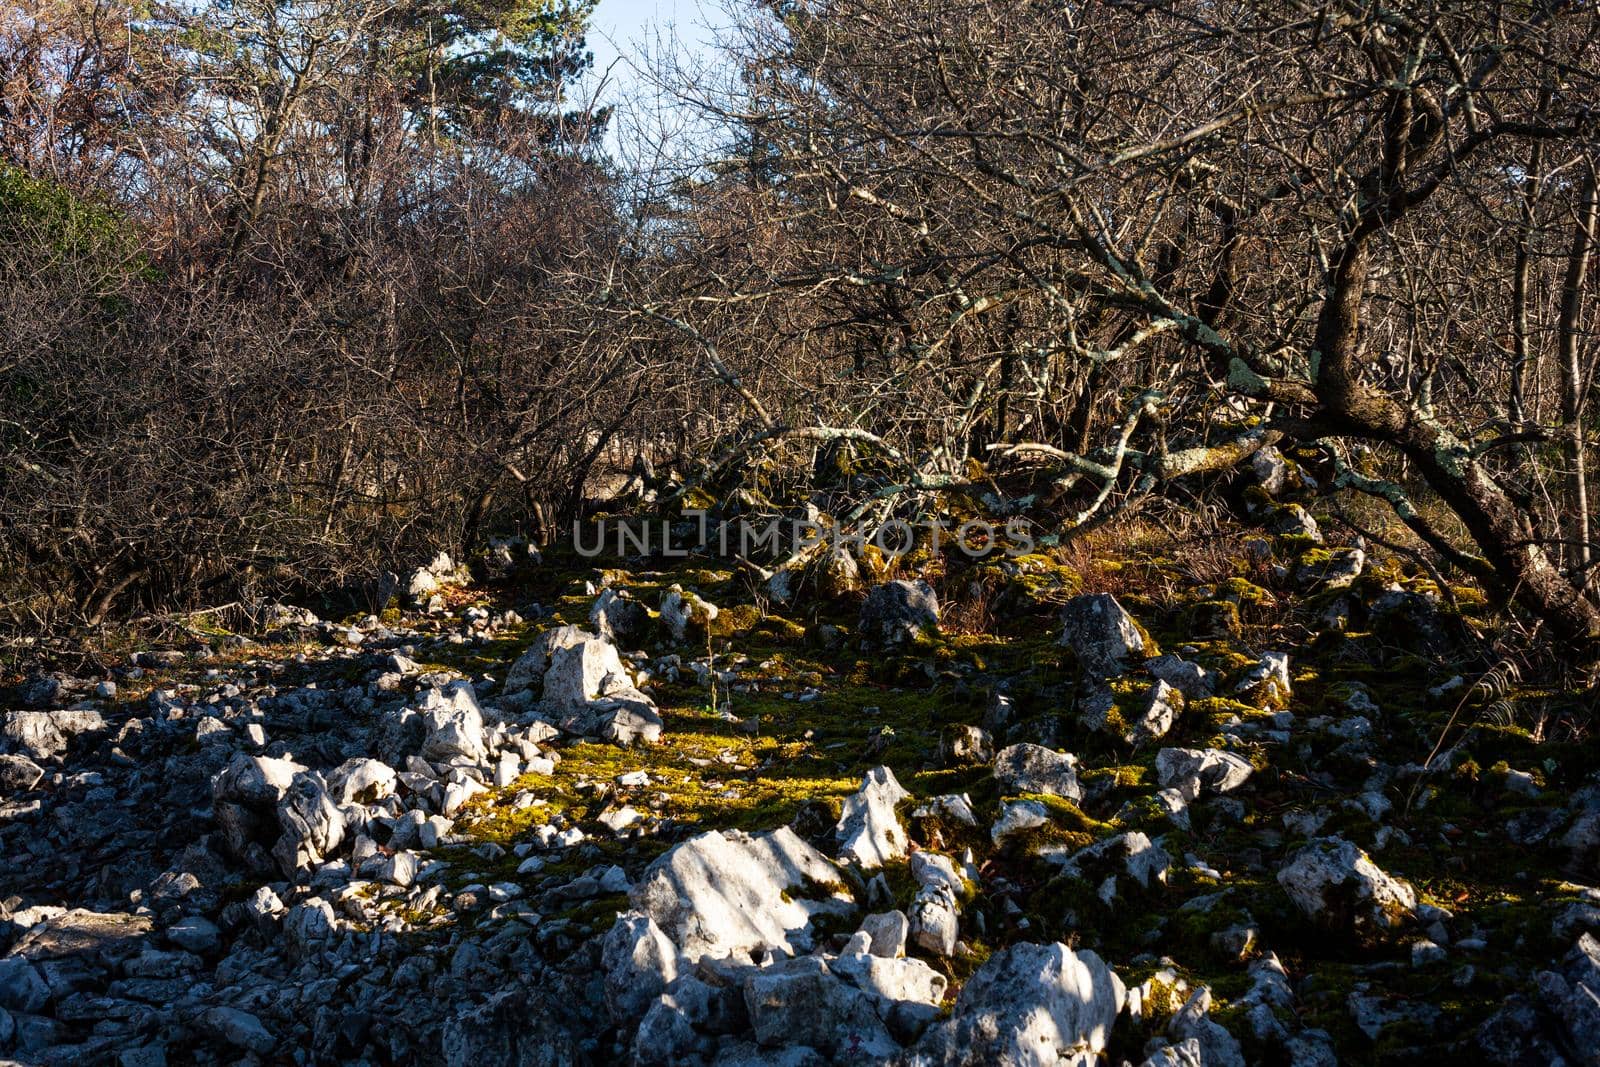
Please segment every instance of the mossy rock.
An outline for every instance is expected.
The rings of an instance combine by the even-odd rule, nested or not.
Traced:
[[[713,636],[726,638],[744,635],[765,622],[760,609],[751,604],[739,604],[719,610],[715,618],[710,621],[709,628]],[[695,616],[691,615],[690,628],[692,641],[692,631],[696,629]],[[701,625],[699,633],[704,634],[705,628]]]
[[[1276,599],[1270,591],[1242,577],[1235,576],[1226,579],[1218,585],[1212,599],[1228,601],[1241,606],[1252,606],[1271,605],[1276,603]]]
[[[1187,626],[1198,637],[1229,637],[1236,638],[1242,635],[1243,629],[1239,606],[1236,602],[1228,600],[1207,600],[1192,605],[1187,614]]]

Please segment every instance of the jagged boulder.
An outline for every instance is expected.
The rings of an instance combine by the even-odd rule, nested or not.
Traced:
[[[1158,679],[1136,699],[1127,718],[1128,732],[1124,738],[1131,743],[1139,743],[1149,740],[1157,740],[1169,733],[1185,709],[1186,698],[1182,690]]]
[[[34,759],[47,759],[66,751],[71,740],[82,734],[104,731],[106,723],[99,711],[74,709],[51,711],[15,711],[6,713],[0,729],[0,744]]]
[[[878,766],[867,773],[859,790],[843,802],[841,818],[834,829],[841,859],[854,862],[866,869],[873,869],[905,855],[910,842],[896,812],[896,805],[910,796],[887,766]]]
[[[1588,1065],[1600,1061],[1600,968],[1600,940],[1584,932],[1559,967],[1537,972],[1533,983],[1538,996],[1512,995],[1504,1006],[1482,1024],[1475,1034],[1475,1048],[1482,1062],[1513,1067],[1528,1064],[1558,1064],[1573,1063],[1557,1049],[1572,1050],[1582,1057],[1575,1062]]]
[[[859,988],[893,1002],[922,1004],[936,1009],[942,1000],[949,980],[922,960],[905,957],[903,953],[879,953],[871,951],[871,937],[859,932],[848,943],[839,956],[830,961],[831,968]]]
[[[637,689],[622,663],[615,647],[609,641],[592,637],[555,651],[545,675],[542,710],[568,733],[598,737],[626,746],[636,742],[653,743],[659,739],[663,723],[652,699]]]
[[[869,593],[860,611],[859,624],[860,633],[867,641],[889,646],[905,644],[926,631],[937,629],[940,619],[939,602],[932,588],[925,580],[913,581],[897,580],[875,586]]]
[[[425,725],[426,736],[421,749],[422,758],[435,763],[462,761],[475,764],[486,758],[483,715],[472,686],[464,681],[456,681],[438,689],[430,689],[424,692],[418,706]]]
[[[240,754],[212,779],[213,817],[221,831],[225,848],[233,856],[258,869],[267,867],[267,850],[276,840],[280,829],[277,817],[278,804],[287,795],[297,775],[306,771],[305,767],[288,759]]]
[[[1032,793],[1059,796],[1076,802],[1082,799],[1083,791],[1077,775],[1075,757],[1032,743],[1019,743],[1003,750],[995,757],[994,774],[1002,789],[1009,793]]]
[[[1276,877],[1297,908],[1310,919],[1328,928],[1373,935],[1394,930],[1412,919],[1418,902],[1412,886],[1383,872],[1356,844],[1338,837],[1318,838],[1295,853]]]
[[[296,775],[277,807],[277,815],[281,834],[272,852],[283,872],[291,877],[332,857],[345,838],[346,823],[343,814],[329,793],[322,776],[313,770]]]
[[[541,687],[553,655],[559,650],[575,646],[585,641],[594,639],[595,635],[572,625],[562,625],[542,632],[513,664],[507,673],[502,690],[507,694],[518,693]]]
[[[1153,842],[1141,831],[1129,831],[1079,849],[1050,846],[1040,852],[1041,857],[1060,866],[1063,875],[1090,881],[1101,887],[1102,893],[1109,897],[1115,895],[1115,882],[1107,884],[1106,880],[1127,877],[1143,889],[1165,884],[1172,860],[1162,846]]]
[[[602,590],[590,610],[589,623],[592,630],[601,637],[618,645],[627,645],[644,636],[649,626],[650,620],[648,609],[625,591],[609,587]]]
[[[1209,987],[1202,987],[1194,991],[1168,1024],[1168,1033],[1178,1041],[1190,1047],[1197,1055],[1197,1062],[1205,1067],[1247,1067],[1240,1042],[1222,1026],[1209,1017],[1212,996]]]
[[[741,988],[755,1041],[764,1048],[807,1047],[836,1060],[862,1059],[883,1061],[900,1050],[874,1006],[872,999],[833,973],[825,959],[808,955],[749,972]]]
[[[347,805],[354,803],[372,804],[395,793],[397,778],[395,770],[387,764],[375,759],[358,757],[346,761],[327,775],[328,790],[338,804]]]
[[[53,998],[48,984],[33,963],[22,957],[0,958],[0,1010],[28,1013],[36,1013]]]
[[[1067,602],[1061,614],[1062,634],[1058,643],[1074,651],[1081,671],[1089,678],[1106,678],[1122,674],[1135,662],[1154,655],[1158,650],[1144,630],[1110,593],[1077,596]]]
[[[676,846],[653,862],[630,891],[630,899],[637,912],[650,919],[674,946],[680,958],[692,962],[706,956],[723,957],[775,950],[790,956],[812,948],[811,920],[820,915],[844,916],[854,912],[855,904],[835,864],[786,827],[755,836],[734,830],[702,833]]]
[[[1292,684],[1290,674],[1290,661],[1287,653],[1277,652],[1269,652],[1262,654],[1257,664],[1248,669],[1234,687],[1239,697],[1262,709],[1281,710],[1287,706],[1292,695]]]
[[[1250,762],[1237,754],[1216,749],[1165,748],[1158,752],[1155,766],[1158,783],[1165,788],[1174,788],[1191,800],[1196,798],[1204,791],[1227,793],[1241,786],[1254,771]]]
[[[369,738],[369,749],[377,759],[391,766],[403,766],[408,758],[418,753],[427,737],[428,729],[423,717],[414,707],[389,707],[381,713]]]
[[[1216,680],[1214,673],[1199,665],[1172,654],[1167,654],[1147,659],[1144,664],[1145,670],[1153,677],[1168,684],[1182,693],[1185,698],[1190,700],[1212,696],[1215,692]]]
[[[909,930],[909,922],[905,914],[898,910],[867,915],[863,920],[859,933],[866,933],[868,940],[867,951],[876,956],[891,958],[903,957]]]
[[[1063,944],[1019,944],[1009,946],[988,959],[964,986],[949,1018],[933,1025],[899,1062],[904,1067],[1096,1067],[1127,995],[1122,980],[1092,950],[1075,951]]]
[[[633,1062],[640,1065],[802,1065],[848,1062],[886,1062],[917,1037],[937,1015],[948,981],[921,960],[878,956],[867,952],[869,936],[858,932],[838,955],[814,954],[792,959],[778,957],[759,966],[732,960],[705,960],[691,973],[682,973],[657,995],[640,1022],[633,1043]]]
[[[662,598],[659,610],[661,621],[673,641],[680,642],[685,640],[691,628],[699,629],[701,638],[720,612],[717,606],[694,593],[683,589],[681,585],[673,584]]]
[[[605,987],[606,1001],[614,1020],[623,1025],[642,1018],[655,1001],[678,976],[678,954],[676,948],[650,916],[639,912],[630,912],[618,916],[602,943],[602,965],[606,974]]]

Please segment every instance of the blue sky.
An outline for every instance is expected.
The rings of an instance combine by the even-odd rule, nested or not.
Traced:
[[[611,68],[610,78],[623,90],[632,82],[627,61],[639,59],[642,48],[658,34],[664,39],[675,37],[685,49],[696,53],[707,48],[712,36],[709,27],[715,24],[720,13],[714,3],[703,3],[699,0],[600,0],[590,25],[587,42],[595,57],[594,70],[597,75]]]
[[[663,164],[670,157],[679,163],[693,159],[710,127],[671,90],[662,95],[634,69],[663,54],[674,55],[687,70],[696,70],[715,56],[716,29],[729,19],[721,0],[599,0],[585,39],[595,58],[584,93],[592,98],[602,76],[606,79],[596,102],[619,107],[606,131],[606,148],[616,162],[640,171]]]

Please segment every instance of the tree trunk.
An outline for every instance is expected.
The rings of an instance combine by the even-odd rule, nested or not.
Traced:
[[[1570,506],[1567,510],[1567,534],[1573,545],[1571,573],[1576,574],[1579,588],[1587,588],[1591,580],[1590,520],[1586,463],[1586,429],[1584,422],[1586,403],[1586,376],[1580,360],[1579,338],[1584,290],[1596,235],[1597,213],[1596,173],[1591,169],[1583,190],[1563,284],[1558,331],[1558,360],[1562,377],[1562,419],[1565,431],[1570,437]]]

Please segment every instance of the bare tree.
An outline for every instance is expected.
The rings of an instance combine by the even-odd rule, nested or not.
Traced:
[[[534,106],[525,83],[479,123],[466,87],[452,90],[450,136],[430,137],[407,74],[418,23],[392,4],[343,0],[313,6],[259,3],[137,11],[111,2],[51,5],[0,22],[7,75],[0,100],[0,540],[8,616],[25,623],[335,583],[440,547],[471,549],[493,529],[527,527],[530,514],[576,509],[600,450],[643,396],[641,350],[610,325],[588,286],[618,256],[621,228],[611,175],[584,140],[596,118]],[[484,5],[483,18],[518,5]]]
[[[783,426],[869,426],[906,462],[897,483],[912,488],[955,476],[966,456],[1045,464],[1052,493],[1080,494],[1065,525],[1088,524],[1181,476],[1225,469],[1273,441],[1321,445],[1338,467],[1337,489],[1379,496],[1439,557],[1513,598],[1588,662],[1600,651],[1600,612],[1587,592],[1593,551],[1585,461],[1595,336],[1590,276],[1600,28],[1592,4],[1266,4],[1019,4],[964,0],[806,0],[744,11],[737,84],[701,100],[734,134],[727,160],[704,174],[689,232],[697,250],[670,315],[730,355],[713,377],[741,382]],[[771,441],[774,421],[746,402],[747,441]],[[1417,493],[1444,505],[1441,522]]]

